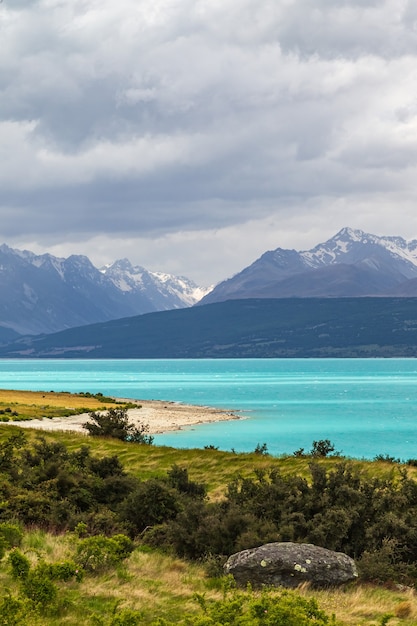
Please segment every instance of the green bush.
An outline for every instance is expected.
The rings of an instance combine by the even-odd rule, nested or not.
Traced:
[[[179,492],[193,497],[202,498],[206,497],[206,488],[204,484],[199,483],[189,480],[188,471],[186,468],[182,468],[175,464],[174,464],[168,472],[168,483]]]
[[[0,599],[0,626],[28,626],[29,624],[32,626],[36,626],[40,623],[37,616],[33,612],[29,602],[27,599],[17,598],[10,595],[10,593]]]
[[[22,590],[25,596],[33,602],[42,610],[54,603],[57,597],[57,588],[50,578],[49,574],[42,565],[36,567],[28,572],[27,576],[22,580]]]
[[[53,581],[58,581],[67,582],[74,579],[78,582],[82,581],[83,576],[83,572],[82,568],[73,561],[68,560],[59,563],[49,564],[44,564],[44,570],[45,574]]]
[[[268,444],[264,443],[262,445],[259,443],[258,442],[255,448],[254,453],[260,455],[268,455],[268,450],[267,445]]]
[[[102,535],[98,535],[80,540],[76,550],[75,562],[87,572],[94,573],[100,573],[120,563],[129,556],[133,549],[133,544],[129,538],[123,535],[117,535],[111,538],[108,538]]]
[[[309,454],[314,457],[325,457],[332,453],[335,453],[335,447],[328,438],[323,440],[313,441],[312,448]]]
[[[137,626],[143,623],[143,613],[137,610],[125,609],[119,610],[119,602],[116,602],[114,608],[109,617],[104,618],[95,614],[93,617],[93,621],[96,626]]]
[[[0,537],[8,548],[16,547],[20,546],[23,536],[23,532],[20,526],[17,524],[6,522],[2,522],[4,523],[0,523]]]
[[[402,551],[397,540],[384,540],[381,547],[373,551],[365,551],[357,562],[360,579],[365,582],[370,582],[378,584],[392,583],[400,578],[403,582],[407,582],[413,584],[417,578],[417,568],[415,564],[407,564],[402,561]]]
[[[149,430],[149,426],[145,424],[134,425],[128,421],[128,414],[126,408],[111,408],[105,412],[90,412],[89,414],[92,421],[84,424],[84,428],[88,430],[89,434],[93,436],[111,437],[119,439],[123,441],[130,442],[148,444],[152,444],[154,438],[146,434]]]
[[[17,549],[13,549],[10,553],[8,559],[11,566],[12,572],[12,577],[16,580],[22,580],[26,579],[29,573],[30,568],[30,564],[29,560],[21,551]]]
[[[264,592],[260,597],[248,592],[241,592],[231,591],[221,600],[208,602],[202,595],[195,596],[201,608],[200,614],[193,614],[178,622],[170,622],[160,619],[153,622],[153,626],[172,626],[177,625],[192,626],[218,626],[222,625],[233,626],[337,626],[334,616],[330,617],[323,611],[319,609],[315,599],[307,600],[292,592],[285,591],[278,595],[270,595]]]
[[[120,515],[122,520],[128,523],[134,535],[141,533],[148,527],[167,522],[175,518],[180,508],[178,493],[164,482],[156,479],[151,479],[138,484],[137,488],[128,496],[120,509]]]
[[[141,612],[127,609],[126,609],[117,614],[114,616],[108,626],[137,626],[143,623],[143,616]]]

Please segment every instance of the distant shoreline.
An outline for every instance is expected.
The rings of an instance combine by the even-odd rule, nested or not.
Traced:
[[[129,422],[136,424],[147,424],[152,435],[181,430],[187,427],[200,424],[242,419],[233,411],[204,406],[183,404],[170,401],[152,400],[135,400],[139,408],[128,408]],[[36,419],[24,421],[9,421],[5,425],[13,425],[25,428],[32,428],[47,431],[70,431],[88,434],[83,425],[90,420],[89,413],[84,413],[72,416]],[[118,402],[126,399],[117,398]],[[125,401],[132,403],[131,398]]]

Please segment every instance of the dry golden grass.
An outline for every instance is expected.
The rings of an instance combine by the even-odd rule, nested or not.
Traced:
[[[202,593],[207,591],[204,580],[204,573],[201,566],[186,563],[177,558],[157,553],[146,553],[135,551],[125,567],[100,579],[88,578],[83,583],[83,592],[93,593],[106,596],[127,605],[131,608],[142,611],[147,615],[149,620],[158,617],[168,617],[172,619],[173,614],[179,617],[185,613],[198,609],[193,597],[196,592]],[[218,592],[209,592],[208,597],[216,595]]]
[[[185,615],[199,610],[194,598],[196,593],[204,594],[207,599],[221,599],[222,593],[220,586],[211,584],[201,564],[190,563],[158,551],[143,549],[139,547],[132,554],[125,564],[99,576],[86,576],[81,583],[66,583],[62,588],[68,608],[61,614],[58,621],[46,619],[44,626],[51,626],[59,623],[71,626],[91,626],[93,614],[108,615],[115,605],[141,611],[143,615],[143,624],[148,624],[159,617],[164,617],[170,621],[180,621]],[[340,626],[379,626],[383,617],[390,614],[388,626],[417,626],[417,596],[413,589],[392,590],[368,585],[354,584],[343,589],[318,591],[303,585],[297,592],[307,598],[315,598],[320,608],[329,615],[334,614]],[[76,540],[73,535],[55,536],[39,531],[33,531],[25,534],[22,550],[34,564],[39,557],[48,562],[59,562],[71,558]],[[0,584],[16,592],[18,587],[11,580],[4,562],[0,570]]]
[[[64,392],[38,392],[14,390],[0,390],[0,408],[2,419],[32,419],[46,417],[56,417],[107,408],[106,403],[95,397],[86,397],[81,395]],[[11,411],[16,412],[17,416],[9,413]],[[115,406],[112,401],[111,406]]]
[[[136,584],[134,590],[126,597],[126,588],[120,592],[120,598],[129,598],[129,604],[133,602],[136,608],[144,611],[150,617],[165,616],[172,619],[175,612],[180,620],[184,613],[198,610],[193,597],[195,593],[204,593],[207,598],[219,599],[221,595],[219,591],[209,589],[202,569],[197,566],[191,566],[175,559],[152,554],[146,555],[135,553],[129,563],[128,570]],[[388,626],[417,626],[417,599],[414,590],[394,591],[376,587],[358,585],[344,590],[333,590],[319,591],[306,588],[298,590],[300,594],[307,598],[315,598],[321,609],[330,615],[334,614],[339,623],[344,626],[379,626],[384,615],[392,615]],[[102,588],[102,592],[111,593],[112,585],[110,579],[107,586]],[[118,584],[115,578],[113,584]]]
[[[41,392],[13,390],[6,390],[0,389],[0,403],[3,405],[13,405],[17,404],[39,406],[49,405],[53,407],[78,408],[88,407],[94,409],[103,407],[103,403],[95,398],[91,398],[65,392]]]
[[[350,588],[327,591],[314,591],[307,589],[299,591],[308,597],[315,597],[320,607],[329,614],[333,614],[347,626],[379,626],[384,615],[391,615],[388,626],[417,626],[417,597],[414,589],[410,588],[396,591],[374,586],[367,586],[358,584]]]
[[[73,538],[70,534],[66,535],[56,535],[37,529],[27,532],[25,531],[21,548],[34,563],[41,556],[47,561],[55,562],[65,560],[69,558],[73,551]],[[33,557],[29,557],[32,553]]]

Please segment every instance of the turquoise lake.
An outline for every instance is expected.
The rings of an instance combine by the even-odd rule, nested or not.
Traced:
[[[155,437],[155,444],[179,447],[202,447],[213,444],[223,450],[252,451],[259,444],[266,443],[271,454],[291,453],[302,447],[309,451],[313,440],[330,439],[338,450],[347,456],[371,458],[378,454],[386,454],[403,459],[417,458],[417,359],[226,359],[222,360],[0,360],[0,388],[75,392],[86,391],[136,399],[157,399],[218,407],[238,411],[243,419],[199,426]]]

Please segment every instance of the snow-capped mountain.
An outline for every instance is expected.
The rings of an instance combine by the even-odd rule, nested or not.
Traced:
[[[125,258],[104,267],[100,270],[115,286],[119,290],[123,293],[125,298],[134,301],[139,300],[145,293],[147,298],[154,306],[156,311],[191,306],[207,294],[211,289],[199,287],[192,281],[185,277],[180,277],[165,273],[149,271],[140,266],[134,266]]]
[[[22,334],[50,333],[72,327],[150,312],[190,306],[208,292],[185,278],[149,272],[143,268],[133,267],[127,259],[117,261],[107,268],[97,269],[86,256],[73,255],[67,258],[58,258],[49,254],[37,255],[31,252],[13,249],[4,244],[0,248],[0,328],[12,330]]]
[[[381,237],[346,227],[329,240],[307,251],[288,250],[280,248],[265,253],[252,264],[231,278],[218,284],[201,302],[203,304],[231,299],[257,297],[285,298],[290,297],[336,297],[385,296],[417,296],[417,240],[407,241],[400,237]]]

